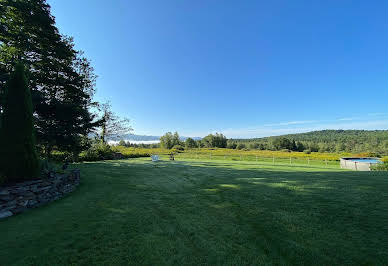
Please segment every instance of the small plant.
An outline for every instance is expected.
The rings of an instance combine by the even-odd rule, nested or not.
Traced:
[[[51,178],[55,176],[55,174],[60,173],[64,173],[64,170],[54,163],[53,163],[46,159],[42,160],[41,161],[41,171],[42,177],[47,178]]]
[[[88,149],[80,154],[80,159],[83,161],[91,161],[106,160],[110,160],[114,159],[114,152],[111,147],[107,144],[103,143],[97,143],[93,145]]]
[[[309,149],[302,151],[306,154],[311,154],[311,150]]]
[[[380,163],[373,166],[371,168],[372,171],[388,171],[388,162],[383,162],[385,163]]]

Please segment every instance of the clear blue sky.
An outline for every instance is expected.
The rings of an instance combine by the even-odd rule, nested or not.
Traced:
[[[229,137],[256,137],[328,128],[333,129],[388,129],[388,1],[310,1],[289,0],[285,1],[224,1],[140,0],[136,1],[114,0],[48,0],[60,32],[74,37],[77,49],[84,50],[99,76],[96,96],[99,101],[111,101],[114,111],[131,119],[136,134],[159,135],[167,131],[176,131],[187,136],[202,136],[216,131],[225,133]]]

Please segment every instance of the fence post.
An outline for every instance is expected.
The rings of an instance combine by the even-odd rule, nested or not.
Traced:
[[[240,153],[240,161],[242,161],[242,155]]]
[[[308,157],[308,165],[310,165],[310,159]]]
[[[258,160],[258,156],[256,154],[256,163]]]
[[[327,164],[327,159],[325,159],[325,162],[327,168],[328,162]]]
[[[292,157],[290,157],[290,164],[292,164]]]
[[[212,153],[210,153],[210,161],[212,158]]]
[[[196,159],[198,159],[198,151],[196,154]]]
[[[273,155],[273,164],[275,164],[275,157]]]

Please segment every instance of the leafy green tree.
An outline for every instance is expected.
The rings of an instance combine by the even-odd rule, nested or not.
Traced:
[[[227,143],[227,148],[230,149],[236,149],[237,145],[237,143],[231,140],[228,140]]]
[[[211,134],[208,135],[202,139],[202,143],[203,143],[205,147],[214,148],[212,147],[225,148],[227,147],[227,141],[226,137],[222,134],[216,133],[215,135]]]
[[[181,145],[180,137],[179,136],[178,132],[175,132],[173,135],[172,142],[173,146],[180,145]]]
[[[0,0],[0,94],[4,87],[3,83],[7,80],[16,60],[23,62],[29,74],[29,85],[32,91],[32,98],[35,109],[35,117],[37,140],[48,156],[54,148],[65,151],[76,153],[83,149],[83,137],[88,135],[96,125],[95,116],[89,109],[96,104],[91,100],[95,90],[95,75],[89,61],[84,57],[82,53],[74,50],[74,44],[72,38],[61,35],[55,25],[55,19],[50,13],[50,6],[43,0],[16,1],[12,0]]]
[[[125,146],[127,145],[125,141],[124,140],[120,140],[118,144],[120,146],[126,147]]]
[[[185,142],[185,145],[187,149],[189,149],[196,148],[197,146],[195,141],[193,141],[195,140],[191,138],[187,138]]]
[[[130,125],[129,119],[125,118],[121,118],[113,112],[110,103],[105,103],[101,105],[102,118],[101,121],[100,131],[99,135],[102,143],[106,143],[108,139],[116,140],[121,138],[125,135],[130,134],[133,129]]]
[[[173,147],[177,145],[181,145],[181,143],[180,138],[178,133],[176,131],[173,135],[171,132],[167,132],[166,134],[161,137],[160,138],[160,143],[161,147],[168,149],[172,149]]]
[[[174,146],[173,143],[173,136],[171,132],[167,132],[167,133],[160,137],[160,143],[161,147],[166,149],[170,149]]]
[[[301,152],[303,152],[305,149],[305,147],[302,142],[297,142],[296,147],[296,151]]]
[[[3,110],[2,121],[0,131],[0,165],[1,173],[8,180],[16,181],[31,178],[39,177],[39,162],[37,154],[34,130],[31,94],[25,74],[24,66],[19,63],[10,77],[6,85],[5,92],[5,98]]]
[[[293,145],[292,146],[292,142],[288,139],[284,137],[279,137],[275,139],[274,139],[272,144],[276,151],[277,150],[287,149],[291,150]]]
[[[292,151],[297,151],[297,146],[295,140],[293,139],[291,143],[291,147],[290,145]]]

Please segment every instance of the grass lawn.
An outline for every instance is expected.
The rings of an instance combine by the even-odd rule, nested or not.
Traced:
[[[354,172],[331,168],[322,168],[310,166],[258,164],[253,162],[213,161],[166,161],[153,164],[147,158],[79,164],[81,170],[81,186],[66,198],[37,209],[0,221],[0,265],[114,264],[175,265],[189,264],[230,265],[285,264],[341,264],[374,265],[388,264],[388,177],[386,172]]]

